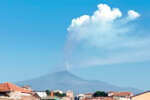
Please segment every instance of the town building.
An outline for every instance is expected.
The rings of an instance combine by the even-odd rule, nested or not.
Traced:
[[[41,98],[47,97],[47,93],[44,91],[36,91],[34,92],[38,94],[37,95]]]
[[[80,100],[85,98],[85,94],[79,94],[75,96],[75,100]]]
[[[75,97],[73,95],[73,91],[69,90],[66,92],[66,96],[71,97]]]
[[[0,84],[0,100],[40,100],[40,97],[30,89],[28,89],[20,87],[8,82]]]
[[[112,92],[108,92],[108,96],[111,97],[112,97],[118,100],[131,100],[131,98],[133,95],[133,93],[129,92],[118,92],[110,91]]]
[[[150,91],[146,91],[146,92],[141,93],[134,96],[133,96],[131,100],[150,100]]]
[[[71,99],[69,100],[74,100],[74,98],[73,91],[69,90],[66,92],[66,97],[69,97]]]
[[[93,93],[88,93],[84,94],[85,96],[85,98],[91,98],[93,95]]]

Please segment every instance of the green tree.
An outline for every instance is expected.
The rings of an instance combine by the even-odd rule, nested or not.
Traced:
[[[49,90],[44,91],[48,94],[46,95],[50,95],[51,93],[51,91]]]
[[[96,91],[93,95],[93,97],[107,97],[108,95],[109,94],[103,91]]]
[[[56,92],[55,91],[54,96],[61,97],[63,97],[67,95],[64,93],[60,94],[62,93]]]

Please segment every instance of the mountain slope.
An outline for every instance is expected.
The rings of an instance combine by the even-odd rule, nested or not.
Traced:
[[[123,88],[112,85],[105,82],[92,80],[85,80],[81,78],[74,75],[67,71],[60,71],[62,72],[58,72],[50,74],[43,76],[30,80],[19,82],[16,84],[21,85],[29,85],[35,90],[41,90],[52,89],[50,90],[60,89],[64,91],[69,90],[67,89],[72,90],[76,93],[87,92],[93,92],[98,90],[109,91],[131,91],[135,93],[139,93],[140,91],[138,89],[130,88]]]

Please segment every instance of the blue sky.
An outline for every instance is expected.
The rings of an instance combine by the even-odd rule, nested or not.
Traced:
[[[1,70],[0,75],[0,82],[9,81],[13,82],[32,78],[36,77],[52,72],[64,69],[65,64],[64,63],[64,47],[66,43],[67,35],[70,33],[66,30],[71,24],[72,18],[78,18],[83,15],[87,15],[92,16],[93,12],[97,11],[97,5],[103,3],[107,4],[112,8],[119,8],[123,15],[126,16],[127,12],[132,9],[139,13],[140,17],[136,20],[131,25],[139,27],[134,32],[141,34],[141,37],[149,36],[150,19],[150,6],[149,8],[150,1],[148,0],[91,0],[42,0],[16,0],[15,2],[6,0],[0,2],[0,66]],[[106,57],[106,59],[108,55],[114,56],[112,51],[105,55],[105,47],[96,49],[97,48],[90,46],[86,46],[90,44],[80,43],[76,48],[71,56],[73,65],[72,64],[69,70],[73,73],[87,79],[93,79],[105,81],[119,86],[125,86],[134,87],[147,90],[150,89],[149,85],[150,81],[146,78],[150,75],[149,56],[145,56],[141,55],[141,59],[131,62],[114,63],[110,64],[98,65],[91,65],[91,64],[86,67],[82,65],[78,65],[81,61],[77,61],[78,57],[82,56],[86,63],[86,58],[90,58],[95,54],[97,59],[99,54],[101,58]],[[149,55],[149,48],[145,48],[145,46],[141,46],[139,50],[146,50],[145,55]],[[130,49],[118,49],[114,52],[117,54],[121,51],[125,50],[127,54]],[[147,42],[150,38],[146,38]],[[134,53],[135,49],[132,49]],[[144,42],[144,44],[148,44]],[[141,60],[146,59],[147,60]]]

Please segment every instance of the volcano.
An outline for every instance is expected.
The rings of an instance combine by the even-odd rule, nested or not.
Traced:
[[[139,90],[134,88],[129,88],[119,87],[102,81],[92,80],[86,80],[79,77],[67,71],[59,71],[61,72],[57,72],[45,75],[34,79],[22,81],[21,82],[17,82],[17,84],[21,86],[25,85],[29,85],[34,90],[48,90],[46,89],[54,90],[59,89],[64,91],[71,90],[75,92],[73,93],[81,93],[94,92],[99,90],[102,91],[129,91],[134,93],[138,93],[142,91]]]

